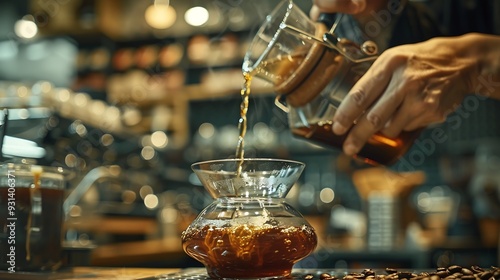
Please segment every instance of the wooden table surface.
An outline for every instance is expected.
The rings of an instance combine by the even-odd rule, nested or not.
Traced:
[[[187,255],[183,251],[180,238],[176,237],[153,240],[138,241],[130,242],[125,242],[116,244],[102,245],[92,250],[91,261],[91,265],[96,266],[134,266],[134,264],[159,261],[160,260],[179,259],[184,257]]]
[[[19,272],[9,273],[0,271],[0,279],[5,280],[57,280],[88,280],[92,279],[105,280],[132,280],[156,276],[171,273],[177,272],[181,269],[171,268],[162,269],[152,268],[143,268],[121,267],[77,267],[57,272],[47,273],[27,273]]]
[[[64,279],[84,279],[88,280],[89,278],[85,276],[90,276],[94,275],[94,277],[90,279],[136,279],[171,273],[179,271],[181,269],[170,268],[166,269],[146,268],[111,268],[81,267],[73,268],[74,272],[74,276],[69,278],[62,278]],[[84,276],[83,278],[78,277]]]

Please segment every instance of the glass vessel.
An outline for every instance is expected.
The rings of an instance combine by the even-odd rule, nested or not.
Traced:
[[[0,224],[0,270],[12,272],[23,271],[48,271],[57,270],[62,264],[63,204],[65,196],[65,184],[68,172],[61,168],[23,164],[5,163],[0,165]]]
[[[317,22],[313,22],[292,0],[283,0],[272,12],[258,30],[246,52],[242,68],[243,73],[269,81],[277,95],[276,105],[288,114],[288,121],[293,135],[329,147],[341,148],[345,140],[345,135],[337,135],[332,132],[332,120],[337,108],[353,86],[366,72],[380,52],[378,44],[371,40],[361,29],[356,27],[350,15],[334,14],[321,14]],[[357,155],[367,163],[389,165],[397,161],[409,148],[420,134],[418,130],[409,132],[405,131],[393,138],[388,137],[379,132],[371,137]]]
[[[203,210],[183,233],[181,237],[184,251],[193,258],[199,261],[206,267],[208,275],[212,278],[256,278],[263,279],[290,275],[293,265],[313,252],[317,244],[317,236],[313,228],[298,211],[285,202],[285,197],[300,176],[305,166],[302,162],[274,159],[227,159],[202,162],[193,164],[192,168],[205,188],[215,200]]]

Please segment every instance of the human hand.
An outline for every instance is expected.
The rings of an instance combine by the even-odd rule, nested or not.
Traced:
[[[366,73],[353,87],[340,105],[333,119],[333,133],[341,135],[348,132],[343,148],[344,152],[349,155],[354,155],[359,151],[373,134],[379,131],[389,137],[395,137],[404,130],[409,131],[434,123],[443,122],[448,114],[454,111],[468,93],[473,92],[474,83],[473,79],[478,76],[478,58],[466,55],[467,45],[470,39],[464,41],[465,36],[457,38],[437,38],[420,43],[395,47],[382,53]]]
[[[362,19],[368,17],[371,12],[379,10],[385,6],[386,6],[389,0],[313,0],[313,5],[310,11],[310,16],[314,21],[318,18],[320,13],[340,13],[351,14],[355,16],[358,20],[362,22]]]

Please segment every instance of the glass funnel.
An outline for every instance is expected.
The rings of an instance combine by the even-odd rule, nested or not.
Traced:
[[[313,252],[317,244],[317,237],[315,231],[299,212],[285,202],[285,197],[300,176],[305,166],[302,162],[274,159],[228,159],[194,163],[192,168],[206,189],[215,200],[205,208],[182,234],[183,249],[190,256],[199,261],[206,267],[208,274],[211,278],[257,278],[261,279],[290,276],[293,265]]]

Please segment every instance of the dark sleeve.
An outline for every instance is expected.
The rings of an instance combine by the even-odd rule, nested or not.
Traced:
[[[442,28],[436,18],[436,15],[426,6],[422,4],[409,1],[399,18],[397,23],[394,28],[389,44],[391,47],[404,44],[411,44],[427,40],[434,37],[441,36],[444,34]]]
[[[500,17],[500,0],[444,0],[445,4],[441,16],[441,20],[446,28],[448,34],[453,36],[473,32],[477,32],[491,34],[499,34],[498,17]]]

